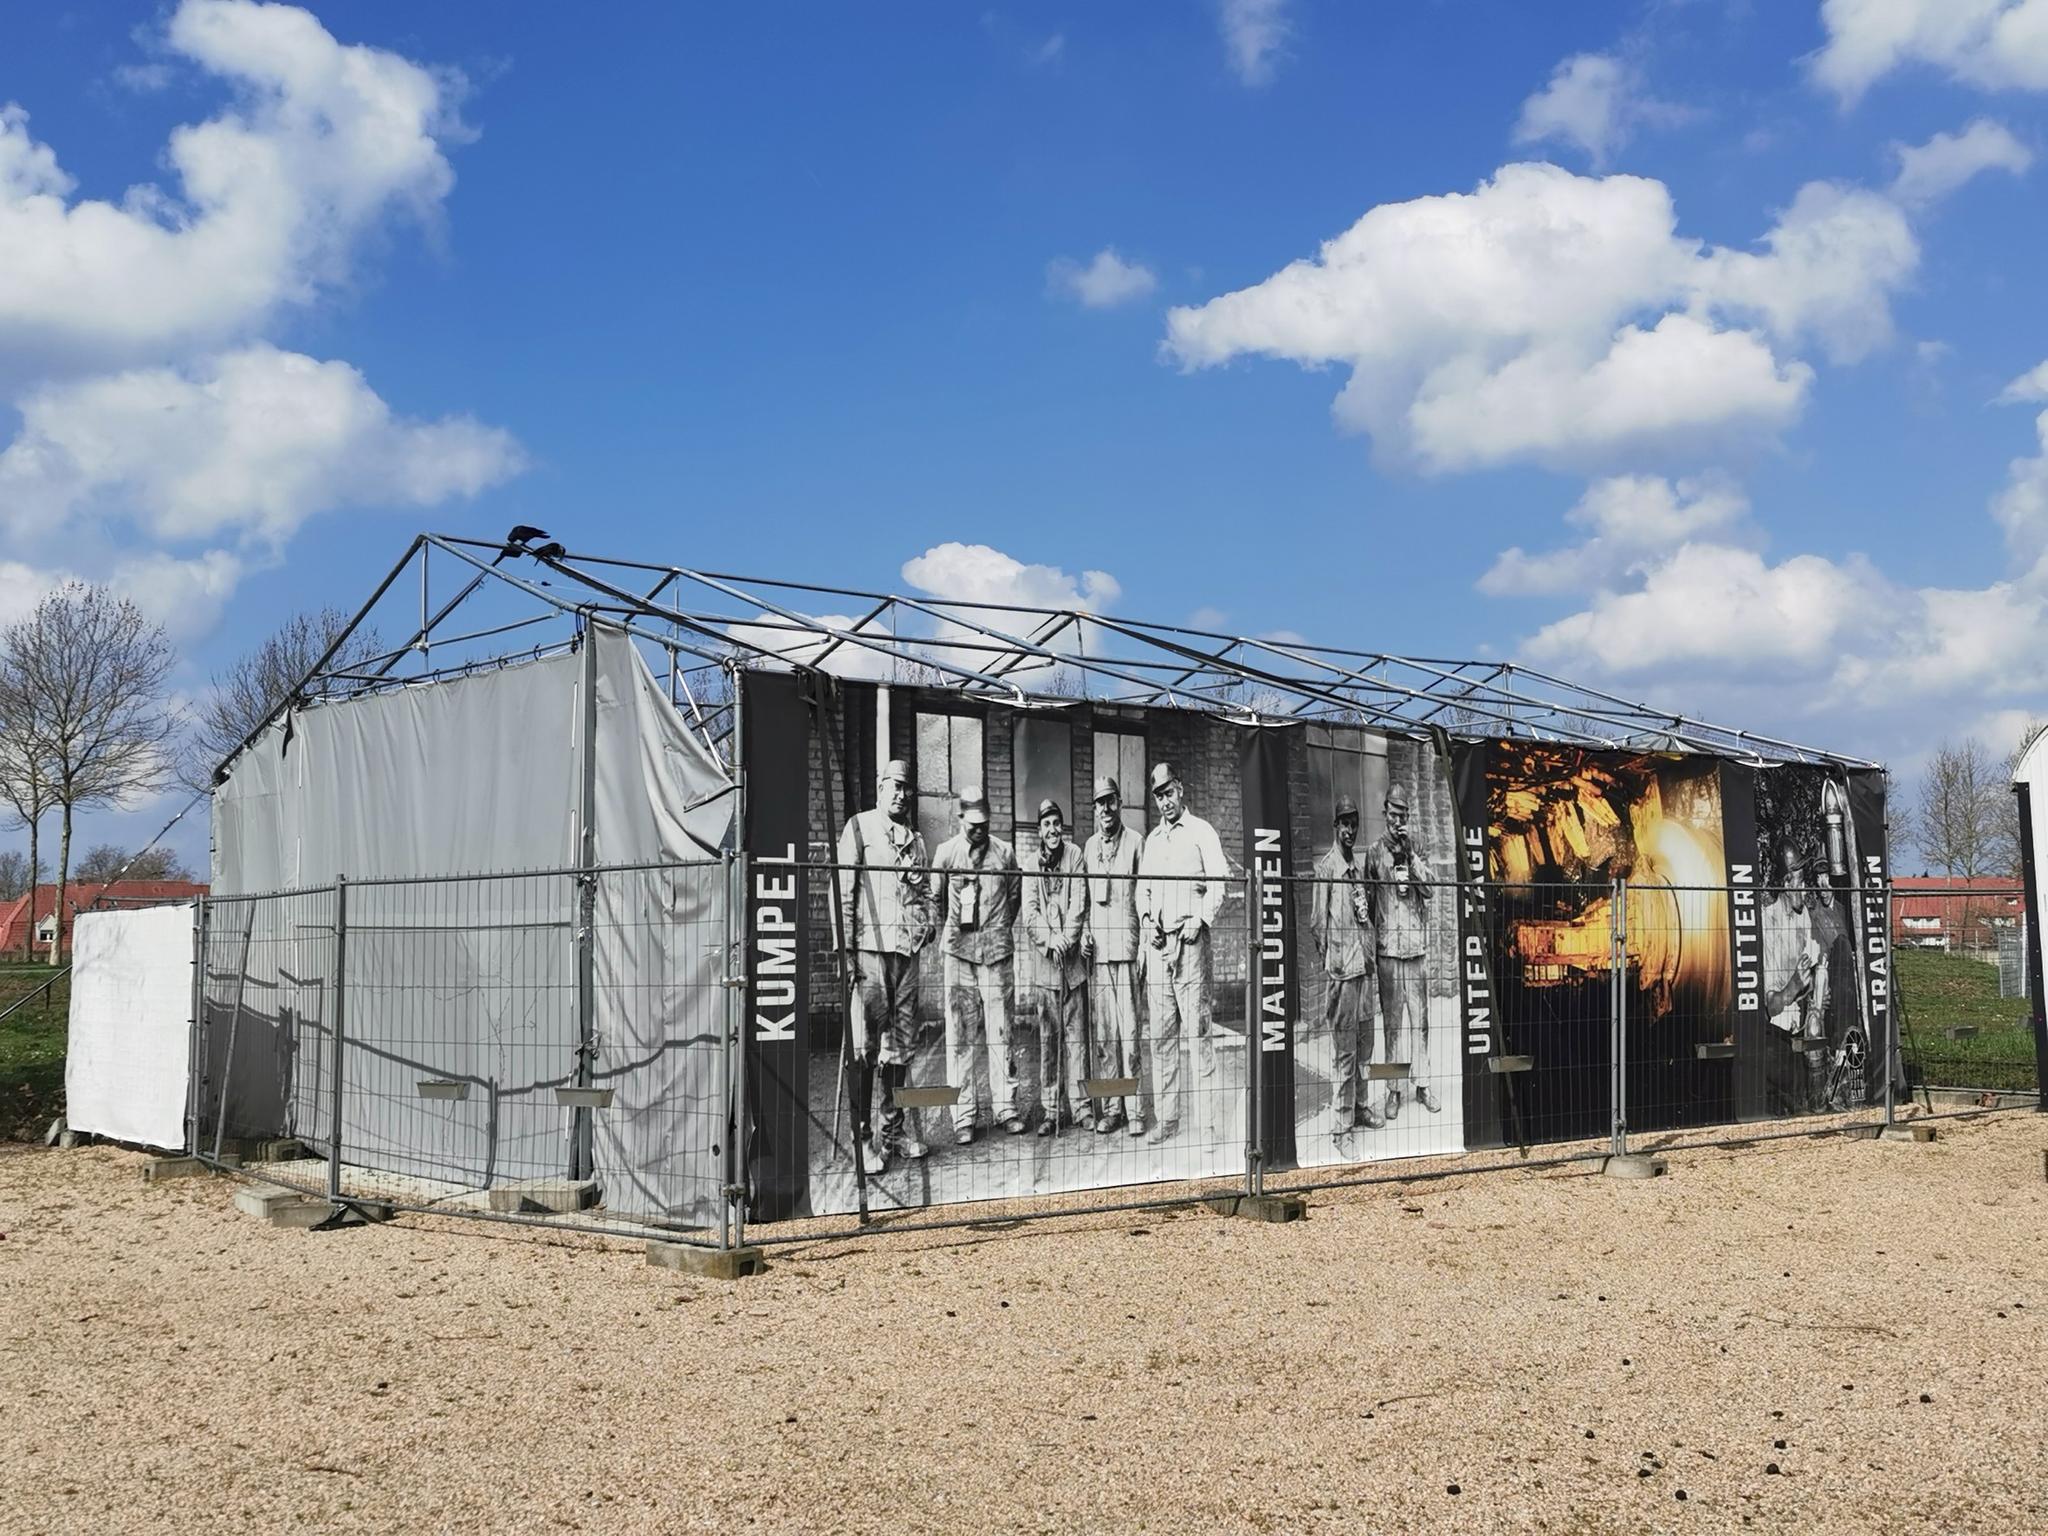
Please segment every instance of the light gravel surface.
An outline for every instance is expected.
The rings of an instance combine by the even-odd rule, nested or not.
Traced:
[[[1674,1155],[1668,1177],[1629,1184],[1570,1167],[1315,1195],[1309,1221],[1279,1227],[1191,1212],[1085,1217],[994,1232],[870,1236],[791,1251],[765,1277],[727,1285],[649,1268],[634,1247],[430,1217],[328,1235],[275,1229],[234,1212],[226,1179],[143,1185],[135,1153],[0,1148],[0,1531],[333,1530],[1304,1531],[2048,1531],[2048,1118],[2020,1112],[1951,1123],[1931,1146],[1820,1138]]]

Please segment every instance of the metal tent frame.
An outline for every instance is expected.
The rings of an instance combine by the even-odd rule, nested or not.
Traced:
[[[1512,662],[1408,656],[1137,620],[1089,610],[900,595],[775,578],[747,577],[567,550],[538,529],[520,526],[501,541],[420,533],[289,699],[273,714],[508,664],[573,646],[587,621],[623,628],[666,666],[670,698],[735,775],[732,673],[750,667],[820,671],[890,683],[937,685],[1022,709],[1056,709],[1082,703],[1196,708],[1253,723],[1301,720],[1475,739],[1529,739],[1607,750],[1707,753],[1757,764],[1802,763],[1875,769],[1875,762],[1680,714]],[[334,664],[351,639],[371,628],[404,640],[344,667]],[[217,770],[216,782],[270,721],[266,720]]]

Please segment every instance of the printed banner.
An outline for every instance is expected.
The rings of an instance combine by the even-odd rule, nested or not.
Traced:
[[[1723,763],[1720,768],[1732,975],[1733,1015],[1729,1038],[1733,1046],[1733,1112],[1738,1121],[1762,1120],[1770,1114],[1767,1080],[1769,1016],[1765,1008],[1762,913],[1768,898],[1758,853],[1756,769],[1746,764]]]
[[[1294,867],[1288,793],[1289,748],[1301,734],[1299,728],[1254,728],[1243,731],[1239,768],[1243,789],[1243,863],[1250,874],[1249,889],[1256,908],[1251,918],[1253,1021],[1246,1034],[1249,1051],[1256,1053],[1263,1166],[1272,1172],[1296,1166],[1294,1052],[1299,1009],[1296,983],[1298,930],[1287,877]]]
[[[1883,1102],[1886,1062],[1898,1062],[1901,1076],[1894,1088],[1904,1096],[1903,1061],[1894,1046],[1898,1019],[1892,1004],[1891,936],[1888,925],[1890,876],[1885,819],[1885,784],[1882,772],[1862,771],[1848,774],[1848,796],[1854,845],[1859,863],[1858,882],[1861,921],[1858,935],[1867,1041],[1862,1073],[1865,1103]],[[1855,1063],[1845,1062],[1844,1069],[1853,1070]]]
[[[746,1031],[751,1207],[755,1219],[770,1221],[807,1213],[809,1058],[811,1026],[807,768],[810,742],[809,711],[796,675],[750,671],[742,675],[741,719],[747,760],[744,848],[748,857],[745,920],[747,1002]]]

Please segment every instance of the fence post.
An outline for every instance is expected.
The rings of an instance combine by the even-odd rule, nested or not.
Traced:
[[[598,720],[597,702],[596,625],[586,613],[581,631],[580,684],[580,795],[577,891],[576,953],[578,1042],[576,1051],[574,1087],[593,1088],[596,1050],[595,929],[597,901],[597,847],[594,823],[597,802],[595,754]],[[571,1112],[570,1178],[585,1179],[593,1173],[594,1122],[592,1109],[580,1105]]]
[[[1612,883],[1612,909],[1610,971],[1611,1071],[1611,1154],[1617,1158],[1627,1156],[1627,963],[1626,946],[1627,908],[1627,880],[1618,876]]]
[[[1244,1024],[1247,1105],[1246,1126],[1246,1194],[1256,1197],[1263,1194],[1261,1058],[1260,927],[1264,906],[1265,876],[1255,860],[1247,871],[1245,1007]]]
[[[210,905],[209,897],[197,898],[194,931],[194,966],[191,1022],[189,1031],[186,1130],[186,1149],[197,1154],[202,1133],[200,1089],[207,1043],[204,1022],[206,995],[207,940]]]
[[[1897,972],[1891,952],[1893,929],[1893,885],[1888,868],[1885,874],[1883,950],[1887,960],[1888,982],[1884,1051],[1884,1090],[1883,1127],[1890,1128],[1895,1121],[1895,1082],[1899,1067],[1899,1041]],[[1859,1010],[1867,1011],[1867,998],[1858,1000]]]
[[[338,1204],[341,1196],[341,1164],[343,1137],[343,1053],[345,1028],[347,911],[347,881],[345,875],[338,875],[334,889],[334,979],[331,1029],[330,1110],[330,1138],[327,1177],[327,1195],[331,1204]]]

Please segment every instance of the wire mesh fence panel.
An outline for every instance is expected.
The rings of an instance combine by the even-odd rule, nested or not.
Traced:
[[[1365,848],[1353,859],[1324,859],[1325,874],[1286,881],[1301,940],[1300,1018],[1293,1055],[1294,1161],[1303,1167],[1451,1153],[1466,1146],[1467,1073],[1487,1071],[1485,1060],[1470,1064],[1466,1054],[1458,885],[1401,872],[1379,879]]]
[[[351,1169],[376,1171],[397,1191],[444,1198],[517,1180],[582,1177],[572,1134],[573,1112],[558,1102],[556,1090],[578,1082],[580,1031],[576,958],[579,887],[574,874],[537,874],[448,880],[347,883],[341,1161]]]
[[[1895,882],[1892,922],[1896,985],[1903,1018],[1901,1048],[1910,1085],[1967,1088],[1996,1092],[2040,1090],[2032,1022],[2033,935],[2026,929],[2024,891],[2005,882],[1926,877]]]
[[[1089,869],[1078,848],[1033,852],[1023,866],[1005,847],[964,863],[912,866],[876,861],[804,868],[801,879],[837,883],[835,941],[814,991],[807,1104],[809,1212],[881,1211],[1243,1173],[1248,1130],[1246,1025],[1247,907],[1242,879]],[[755,1112],[773,1122],[777,1110],[756,1095]]]
[[[312,1142],[326,1139],[332,1123],[335,893],[329,888],[258,896],[209,899],[201,949],[193,1059],[192,1146],[213,1157],[246,1141],[295,1137]],[[278,1169],[279,1181],[319,1182],[317,1169]]]

